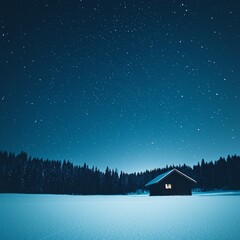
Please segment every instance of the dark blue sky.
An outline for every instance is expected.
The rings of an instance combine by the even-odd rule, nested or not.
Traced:
[[[23,150],[33,156],[59,160],[66,159],[81,165],[85,162],[103,169],[107,166],[129,172],[161,167],[172,164],[195,164],[203,158],[208,161],[230,154],[240,154],[240,4],[239,0],[213,1],[196,1],[144,0],[114,1],[60,0],[56,1],[16,0],[1,0],[0,5],[0,84],[0,149],[16,152]]]

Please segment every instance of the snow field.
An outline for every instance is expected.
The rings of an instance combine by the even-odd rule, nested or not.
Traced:
[[[6,240],[19,239],[28,240],[61,239],[59,240],[92,239],[129,239],[133,240],[146,239],[189,239],[201,240],[206,239],[217,240],[226,239],[230,240],[240,239],[240,196],[230,195],[223,196],[211,195],[176,196],[162,197],[134,196],[79,196],[57,195],[37,195],[15,194],[0,194],[0,240]]]

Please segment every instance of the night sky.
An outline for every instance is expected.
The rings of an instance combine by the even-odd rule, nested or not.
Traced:
[[[229,154],[240,154],[240,0],[212,1],[128,0],[122,1],[56,0],[0,0],[0,149],[18,153],[22,150],[32,156],[58,160],[68,160],[81,165],[85,162],[90,166],[94,165],[103,170],[108,166],[129,172],[155,168],[173,164],[195,164],[203,158],[207,161],[216,160],[221,156],[225,157]]]

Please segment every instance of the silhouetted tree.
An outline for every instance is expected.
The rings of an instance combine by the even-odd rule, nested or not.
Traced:
[[[31,193],[71,194],[125,194],[145,189],[144,185],[149,181],[158,175],[174,168],[176,166],[167,166],[164,168],[159,168],[149,171],[128,174],[123,172],[118,173],[117,169],[112,170],[107,167],[104,173],[94,167],[90,169],[86,163],[82,166],[74,166],[68,161],[52,161],[28,157],[26,153],[22,152],[17,155],[10,153],[0,151],[0,192]],[[176,168],[193,178],[198,182],[196,187],[203,190],[222,189],[230,189],[235,190],[240,189],[240,157],[235,155],[233,156],[227,156],[227,159],[221,158],[216,161],[207,163],[204,159],[196,165],[190,167],[185,164],[177,166]]]

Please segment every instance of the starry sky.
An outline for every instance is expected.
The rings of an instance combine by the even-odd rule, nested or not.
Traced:
[[[225,157],[229,154],[240,154],[240,2],[236,0],[182,1],[174,0],[50,0],[1,0],[0,7],[0,149],[18,153],[22,150],[32,156],[60,160],[68,160],[81,165],[85,162],[90,166],[94,165],[104,170],[107,166],[128,172],[139,171],[174,164],[195,164],[203,158],[207,161],[216,160],[221,156]]]

